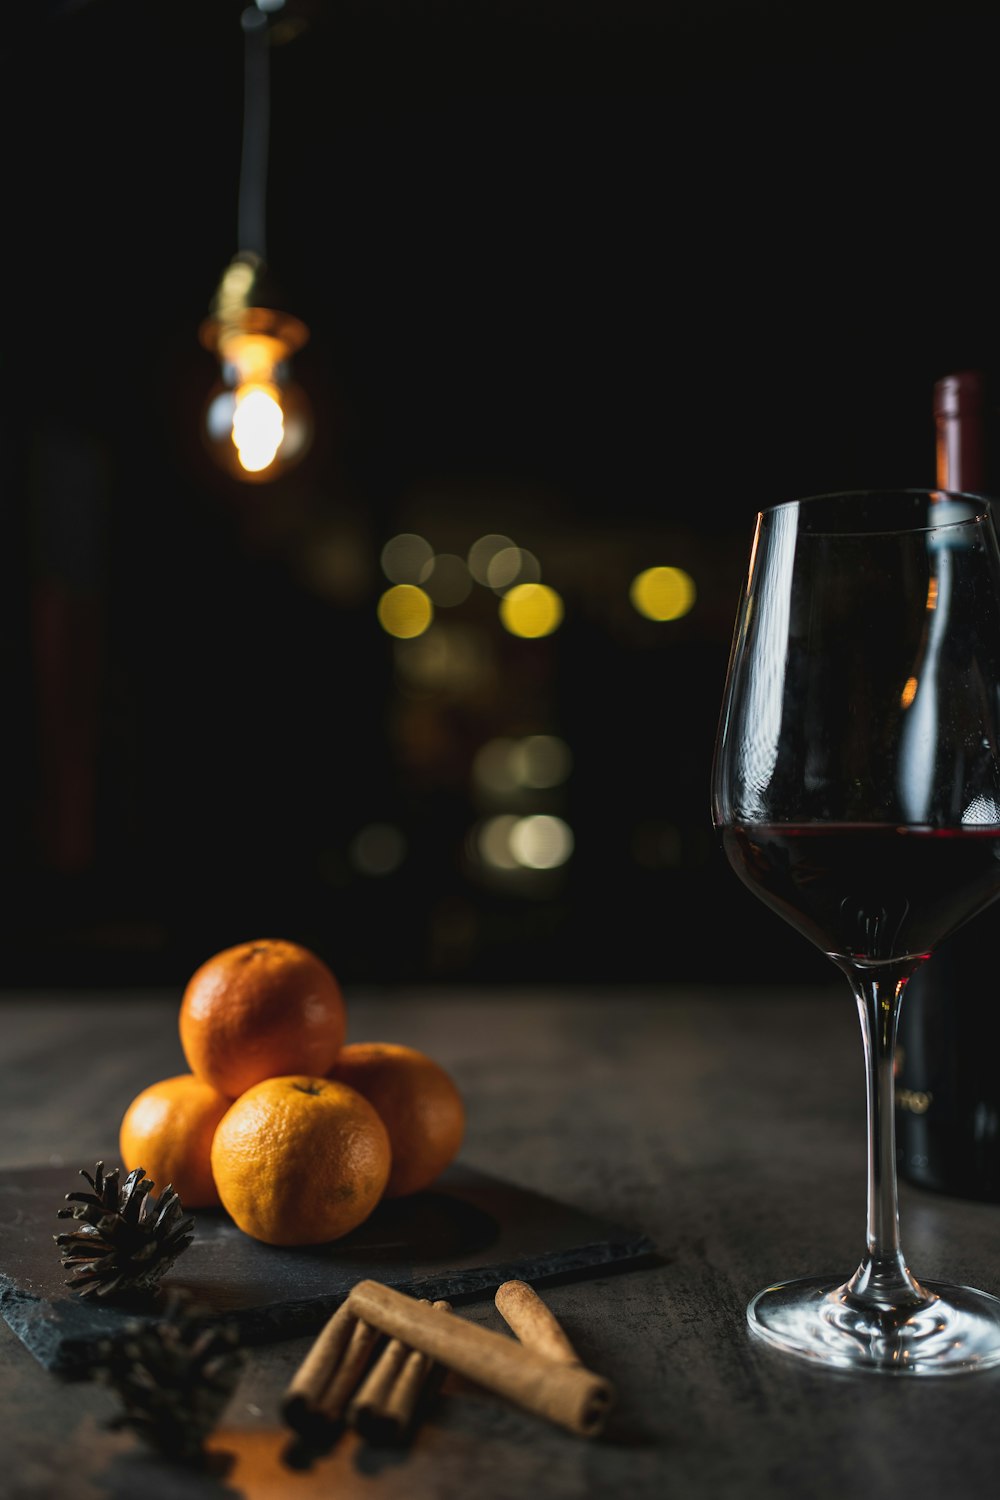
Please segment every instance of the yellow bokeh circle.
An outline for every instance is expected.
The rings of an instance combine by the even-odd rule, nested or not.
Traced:
[[[545,584],[532,582],[515,585],[500,600],[499,611],[502,624],[513,635],[524,638],[539,638],[551,633],[560,625],[564,613],[562,599],[556,591]]]
[[[638,574],[632,581],[629,597],[636,610],[648,619],[661,622],[679,619],[690,611],[696,599],[695,581],[683,569],[667,566],[653,566]]]
[[[419,636],[428,628],[433,618],[433,604],[427,593],[416,585],[398,584],[385,591],[378,600],[377,615],[382,628],[389,634],[397,638],[405,639]]]

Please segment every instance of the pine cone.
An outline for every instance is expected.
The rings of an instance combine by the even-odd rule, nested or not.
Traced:
[[[64,1267],[76,1273],[65,1283],[84,1297],[107,1300],[124,1293],[147,1294],[154,1290],[161,1277],[193,1239],[193,1219],[185,1218],[181,1202],[170,1185],[157,1197],[150,1196],[154,1184],[140,1167],[132,1171],[120,1188],[118,1167],[105,1174],[103,1162],[97,1162],[94,1177],[81,1168],[80,1174],[92,1185],[93,1193],[69,1193],[64,1196],[75,1206],[58,1209],[58,1217],[82,1221],[78,1229],[53,1236],[60,1248]]]
[[[235,1326],[213,1323],[208,1313],[175,1288],[166,1295],[163,1321],[129,1323],[120,1338],[98,1345],[93,1368],[97,1377],[117,1391],[125,1409],[109,1421],[112,1428],[130,1427],[147,1443],[165,1456],[189,1462],[202,1456],[203,1442],[233,1392],[245,1360]]]

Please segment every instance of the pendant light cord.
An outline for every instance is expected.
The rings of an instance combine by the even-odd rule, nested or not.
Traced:
[[[244,35],[244,103],[242,153],[238,203],[237,242],[239,251],[253,253],[266,263],[266,197],[270,116],[270,70],[268,17],[254,5],[242,11],[241,24]]]

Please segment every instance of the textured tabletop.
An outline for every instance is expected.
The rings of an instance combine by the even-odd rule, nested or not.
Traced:
[[[0,1322],[0,1496],[14,1500],[72,1490],[76,1497],[344,1497],[396,1500],[475,1495],[483,1500],[589,1496],[819,1500],[995,1496],[999,1460],[993,1411],[1000,1396],[1000,1372],[921,1381],[833,1374],[782,1357],[750,1340],[745,1303],[762,1285],[802,1273],[851,1274],[861,1255],[865,1225],[864,1096],[860,1032],[852,999],[839,979],[826,990],[775,992],[672,989],[645,992],[516,990],[359,992],[349,998],[351,1040],[399,1040],[428,1050],[449,1068],[466,1097],[470,1121],[461,1163],[649,1238],[661,1251],[660,1263],[560,1280],[542,1289],[586,1365],[612,1379],[619,1399],[603,1434],[590,1440],[570,1435],[457,1380],[447,1381],[409,1450],[373,1453],[349,1433],[325,1456],[299,1469],[291,1465],[276,1403],[310,1343],[301,1335],[254,1349],[210,1444],[212,1462],[202,1472],[180,1471],[105,1424],[115,1409],[112,1393],[90,1382],[66,1382],[44,1369]],[[48,1165],[76,1170],[105,1152],[128,1100],[151,1080],[184,1068],[176,1032],[176,995],[6,995],[0,1002],[0,1168]],[[902,1244],[917,1276],[953,1278],[1000,1293],[1000,1207],[935,1196],[902,1185]],[[496,1330],[505,1327],[488,1292],[461,1305],[461,1315]]]

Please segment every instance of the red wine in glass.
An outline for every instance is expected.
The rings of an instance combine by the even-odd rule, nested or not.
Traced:
[[[722,828],[723,847],[734,870],[749,889],[830,957],[853,962],[880,963],[915,958],[923,960],[945,937],[1000,895],[1000,830],[991,827],[933,828],[855,824],[760,824]]]
[[[824,952],[849,980],[861,1021],[867,1096],[867,1226],[864,1252],[853,1276],[816,1276],[770,1284],[752,1298],[746,1311],[751,1332],[776,1348],[832,1368],[898,1375],[943,1375],[988,1369],[1000,1364],[1000,1298],[958,1283],[917,1280],[901,1252],[893,1112],[896,1028],[908,981],[947,937],[1000,896],[1000,547],[990,508],[980,498],[941,491],[883,490],[821,496],[777,505],[758,513],[747,579],[737,613],[712,768],[711,813],[733,871],[765,906]]]

